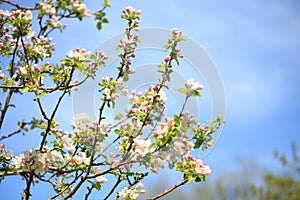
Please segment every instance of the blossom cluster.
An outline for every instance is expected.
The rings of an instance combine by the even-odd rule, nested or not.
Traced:
[[[50,59],[54,50],[54,44],[48,36],[55,29],[62,29],[67,27],[61,23],[64,18],[77,18],[90,17],[92,13],[81,0],[59,1],[43,0],[32,9],[38,11],[37,18],[40,29],[37,35],[31,28],[32,24],[32,12],[28,10],[0,11],[0,50],[1,56],[11,57],[10,65],[4,73],[0,67],[0,85],[7,87],[14,86],[13,92],[33,92],[43,120],[34,119],[30,128],[40,130],[42,139],[39,148],[31,148],[16,156],[3,145],[0,145],[0,177],[16,174],[26,178],[25,196],[31,196],[30,188],[36,178],[51,185],[56,193],[51,199],[62,197],[66,199],[71,198],[82,185],[87,185],[86,199],[93,189],[101,190],[101,185],[107,182],[106,175],[115,175],[117,182],[107,197],[108,199],[120,183],[127,184],[122,190],[115,191],[116,199],[135,199],[141,194],[146,193],[141,182],[145,175],[139,171],[135,171],[134,166],[144,167],[147,172],[159,173],[160,170],[167,167],[182,172],[188,181],[203,181],[211,172],[210,168],[204,164],[202,160],[191,156],[192,149],[207,148],[213,144],[211,134],[217,130],[223,122],[222,117],[218,116],[216,121],[208,121],[208,126],[197,122],[189,112],[183,113],[184,105],[181,112],[171,117],[164,112],[167,101],[166,90],[171,79],[173,61],[179,64],[179,58],[183,58],[178,44],[184,40],[180,31],[173,29],[172,34],[164,48],[170,52],[157,67],[161,77],[157,83],[149,86],[143,93],[134,91],[129,96],[123,82],[129,81],[129,75],[134,73],[131,60],[135,57],[135,49],[140,41],[137,33],[141,11],[129,6],[123,10],[121,17],[127,21],[124,37],[120,39],[117,49],[124,51],[119,54],[120,64],[117,68],[117,74],[115,78],[106,76],[101,79],[99,83],[101,98],[99,109],[99,119],[92,122],[87,114],[75,114],[71,124],[73,129],[69,131],[59,129],[59,123],[55,122],[57,110],[65,94],[71,93],[71,89],[81,84],[88,78],[95,78],[99,66],[105,66],[105,62],[108,58],[104,52],[97,52],[93,53],[83,48],[78,47],[73,50],[68,51],[59,64],[49,63]],[[105,108],[114,108],[116,99],[122,95],[128,95],[130,107],[122,117],[113,125],[107,124]],[[193,96],[199,96],[203,86],[191,78],[185,82],[184,87],[178,90],[186,95],[186,100]],[[60,90],[61,94],[53,111],[49,113],[40,100],[41,96]],[[103,10],[93,13],[98,21],[97,28],[101,27],[101,23],[108,23]],[[74,80],[73,75],[78,72],[82,73],[87,78],[83,80]],[[23,123],[19,123],[19,129],[11,135],[17,134],[24,129]],[[109,6],[108,0],[103,0],[104,8]]]
[[[111,102],[114,108],[114,102],[117,97],[123,96],[127,94],[127,88],[124,88],[123,84],[123,80],[120,78],[116,80],[115,80],[111,77],[102,77],[102,81],[97,84],[101,87],[98,92],[102,92],[103,97],[101,100],[104,102],[108,102],[109,104],[108,103],[109,107]]]
[[[103,140],[107,138],[111,130],[110,129],[104,121],[100,125],[96,122],[90,122],[88,116],[81,114],[77,114],[73,117],[72,122],[72,124],[75,129],[74,131],[70,132],[68,132],[60,130],[56,130],[57,134],[56,135],[57,141],[55,141],[55,145],[58,147],[67,149],[70,153],[74,153],[76,149],[77,148],[81,147],[90,148],[95,148],[96,153],[97,152],[101,152],[103,145]],[[95,140],[97,140],[96,142],[95,144]]]
[[[172,30],[172,37],[170,38],[168,38],[168,42],[164,47],[164,48],[166,51],[170,49],[171,49],[171,52],[169,56],[166,56],[165,61],[165,62],[169,62],[171,58],[176,60],[176,61],[178,65],[178,58],[183,58],[184,56],[184,55],[180,53],[180,49],[177,46],[177,44],[185,40],[184,39],[182,36],[182,32],[178,31],[177,27]]]
[[[48,1],[44,0],[43,2],[40,2],[37,4],[41,10],[41,13],[53,14],[52,15],[56,13],[56,8],[52,5],[54,4],[52,4]]]
[[[45,151],[34,150],[33,148],[29,150],[24,152],[18,156],[14,156],[12,159],[10,167],[16,172],[14,173],[25,172],[29,172],[33,170],[38,174],[48,171],[51,166],[58,166],[62,163],[63,157],[60,152],[57,151],[53,149],[51,150],[45,148]]]
[[[121,18],[128,20],[128,28],[127,30],[131,29],[136,30],[138,29],[136,29],[139,25],[139,21],[138,23],[139,17],[140,13],[141,15],[141,10],[138,10],[132,7],[132,6],[129,6],[125,7],[125,8],[122,13]]]
[[[76,1],[71,1],[71,5],[73,9],[74,10],[79,13],[83,16],[86,17],[90,17],[91,15],[91,11],[87,8],[85,4],[84,4],[80,1],[78,0],[74,0]]]
[[[135,58],[135,54],[134,54],[137,44],[141,42],[139,38],[138,34],[132,34],[133,31],[138,31],[139,23],[139,16],[141,13],[141,11],[134,8],[130,6],[129,6],[124,9],[122,14],[121,17],[127,21],[128,25],[125,31],[124,37],[120,39],[119,46],[118,44],[117,50],[123,49],[123,54],[120,54],[119,57],[121,60],[120,64],[121,66],[116,68],[119,72],[119,75],[123,77],[124,82],[128,81],[129,77],[129,73],[130,74],[136,73],[134,69],[130,69],[131,62],[131,58]]]
[[[32,15],[31,11],[27,10],[27,11],[16,10],[9,12],[10,11],[0,9],[0,17],[1,27],[0,34],[1,38],[0,47],[0,52],[2,56],[9,56],[10,50],[16,48],[16,45],[20,46],[22,45],[22,41],[17,39],[18,38],[32,34],[33,32],[31,28],[32,24],[31,20],[32,16]]]
[[[11,150],[7,150],[5,144],[0,144],[0,163],[4,162],[4,163],[9,160],[10,160],[12,156],[12,152]]]
[[[74,59],[76,61],[83,61],[87,59],[87,56],[88,58],[91,54],[91,51],[86,51],[86,49],[80,49],[78,46],[76,49],[72,51],[73,50],[69,50],[69,51],[66,55],[66,57],[70,59]]]
[[[196,159],[192,156],[190,155],[188,155],[183,157],[183,161],[177,163],[176,166],[177,167],[176,170],[185,174],[189,181],[194,180],[197,182],[199,182],[205,180],[205,176],[208,176],[211,172],[211,170],[209,166],[205,165],[201,159]]]
[[[147,118],[147,123],[151,123],[151,119],[155,116],[155,114],[161,115],[163,112],[164,107],[167,99],[166,94],[162,89],[159,89],[157,85],[150,85],[148,89],[146,90],[145,91],[144,95],[140,92],[132,91],[131,95],[129,97],[129,103],[133,104],[132,105],[132,108],[128,111],[131,116],[134,116],[135,119],[139,121],[143,121]]]
[[[156,149],[150,146],[152,146],[151,141],[150,139],[145,140],[145,139],[138,137],[133,139],[133,143],[132,146],[134,153],[138,155],[138,157],[142,157],[143,158],[148,154],[150,154],[154,152],[155,150]]]
[[[200,85],[198,82],[194,82],[194,80],[195,79],[192,78],[188,79],[188,81],[186,81],[184,85],[185,85],[186,88],[193,90],[201,90],[203,89],[203,85]]]
[[[108,58],[108,56],[103,52],[96,52],[92,55],[91,51],[87,51],[86,49],[77,47],[73,50],[69,50],[66,54],[66,58],[61,60],[61,65],[63,70],[57,70],[55,71],[60,72],[64,73],[59,76],[64,77],[66,77],[65,72],[69,73],[73,70],[77,70],[83,74],[84,75],[88,77],[94,78],[96,76],[96,72],[99,66],[105,66],[105,62]],[[60,74],[55,74],[58,75]]]
[[[139,195],[140,194],[144,194],[145,192],[144,188],[143,190],[142,188],[145,186],[141,183],[139,183],[136,187],[132,188],[134,187],[127,187],[123,188],[119,193],[118,191],[118,196],[121,197],[123,198],[121,199],[136,199]],[[115,198],[115,200],[119,200],[119,198]]]
[[[192,78],[188,79],[184,84],[185,88],[181,88],[177,90],[181,93],[183,93],[188,97],[198,97],[196,96],[200,97],[201,96],[200,91],[203,90],[203,85],[202,85],[198,82],[194,82],[194,79]]]
[[[76,13],[81,16],[85,17],[89,17],[91,16],[91,12],[83,2],[79,0],[72,0],[67,2],[69,5],[69,11]],[[54,3],[48,0],[44,0],[41,2],[37,3],[38,6],[40,10],[40,15],[43,14],[50,14],[52,15],[59,14],[58,9],[61,7],[57,7],[55,3],[57,3],[58,2],[54,2]]]

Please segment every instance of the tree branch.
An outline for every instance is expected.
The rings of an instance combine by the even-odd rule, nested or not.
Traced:
[[[162,193],[156,196],[149,199],[150,200],[155,200],[160,198],[168,194],[179,187],[187,183],[188,181],[188,179],[181,179],[183,180],[172,187],[166,190]]]
[[[20,6],[19,4],[12,2],[8,0],[0,0],[0,1],[11,5],[19,9],[26,10],[36,10],[36,8],[34,7],[28,7]]]
[[[4,107],[1,111],[0,124],[0,130],[1,128],[2,127],[5,116],[10,103],[11,98],[13,94],[13,89],[10,89],[8,95],[7,95]]]
[[[118,176],[118,178],[116,182],[110,191],[106,196],[104,199],[105,200],[107,200],[112,194],[119,184],[122,182],[121,177],[122,176]]]
[[[8,138],[21,132],[21,129],[19,129],[7,135],[1,137],[0,140],[0,141]]]

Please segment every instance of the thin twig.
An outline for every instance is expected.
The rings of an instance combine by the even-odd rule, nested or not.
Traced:
[[[51,93],[58,90],[62,91],[66,89],[70,89],[74,87],[76,87],[84,83],[89,77],[86,77],[85,79],[80,82],[76,84],[71,84],[67,86],[50,87],[46,88],[48,87],[39,87],[39,90],[42,90],[46,92]],[[6,85],[0,84],[0,88],[5,89],[23,89],[24,87],[25,86],[19,85]]]
[[[21,132],[21,129],[19,129],[7,135],[1,137],[0,140],[0,141],[4,139],[6,139]]]
[[[106,196],[104,199],[105,200],[107,200],[112,194],[119,184],[122,182],[121,177],[122,176],[118,176],[118,178],[116,182],[110,191]]]
[[[19,9],[26,10],[36,10],[36,8],[34,7],[27,7],[21,6],[16,3],[12,2],[8,0],[0,0],[0,1],[11,5],[14,6]]]
[[[0,126],[0,130],[1,128],[2,127],[5,116],[10,103],[11,98],[13,94],[13,90],[11,88],[6,98],[5,104],[3,109],[1,111]]]
[[[177,188],[187,183],[188,181],[188,179],[182,179],[182,181],[176,184],[172,187],[166,190],[160,194],[156,196],[149,199],[150,200],[155,200],[160,198],[168,194]]]
[[[88,199],[92,191],[95,187],[92,185],[90,186],[92,187],[87,187],[88,191],[85,195],[85,200],[89,200]]]
[[[187,101],[189,97],[190,96],[186,96],[184,103],[180,112],[179,116],[181,116],[183,112],[186,105]]]

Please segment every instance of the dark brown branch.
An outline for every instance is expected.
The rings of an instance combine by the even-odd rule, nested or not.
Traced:
[[[91,187],[87,186],[87,190],[89,191],[85,194],[85,200],[89,200],[88,199],[93,189],[95,188],[94,185],[91,185]]]
[[[21,132],[21,129],[19,129],[7,135],[1,137],[0,140],[0,141],[8,138]]]
[[[9,94],[7,95],[4,107],[1,111],[0,126],[0,130],[1,128],[2,127],[5,116],[10,103],[10,101],[14,91],[13,89],[10,89]],[[16,52],[18,47],[17,45],[20,38],[21,37],[17,37],[17,39],[15,47],[13,52],[11,62],[10,75],[12,78],[14,71],[14,63],[16,55]]]
[[[81,81],[81,82],[74,84],[73,84],[66,86],[49,87],[49,88],[45,87],[41,87],[38,89],[45,91],[49,93],[51,93],[58,90],[62,91],[66,89],[71,89],[71,88],[79,86],[85,82],[89,77],[84,77],[86,78]],[[24,87],[25,86],[17,85],[6,85],[0,84],[0,88],[9,89],[23,89]]]
[[[38,99],[36,100],[38,103],[38,105],[43,117],[44,117],[45,120],[49,121],[49,119],[46,114],[42,106],[40,98],[36,98]]]
[[[47,136],[51,128],[51,124],[59,107],[62,100],[67,93],[68,91],[68,89],[65,89],[62,94],[59,98],[54,109],[50,118],[48,121],[48,125],[44,135],[40,146],[40,150],[42,150],[42,149],[45,144]],[[70,77],[66,85],[68,86],[70,83],[72,79],[73,74],[75,69],[73,68],[71,72]]]
[[[112,194],[120,183],[122,182],[121,177],[122,176],[118,176],[118,178],[116,182],[110,191],[106,196],[104,199],[105,200],[107,200]]]
[[[26,10],[36,10],[36,8],[34,7],[28,7],[20,6],[19,4],[12,2],[8,0],[0,0],[0,1],[11,5],[19,9]]]
[[[186,96],[185,100],[179,115],[180,117],[182,115],[185,107],[188,99],[189,97],[190,96]]]
[[[10,104],[10,101],[12,96],[14,92],[13,89],[10,89],[8,95],[7,95],[4,107],[1,111],[0,124],[0,130],[3,124],[4,119],[7,111]]]
[[[179,187],[187,183],[188,181],[188,179],[181,179],[183,180],[172,187],[166,190],[160,194],[156,196],[149,199],[150,200],[155,200],[160,198],[168,194]]]
[[[28,200],[29,200],[29,199],[31,195],[30,191],[32,180],[33,182],[34,175],[34,171],[31,171],[28,178],[26,180],[26,188],[24,192],[25,194],[25,199]]]

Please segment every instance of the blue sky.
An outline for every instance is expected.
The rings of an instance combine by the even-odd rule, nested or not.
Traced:
[[[100,34],[95,30],[92,23],[88,23],[84,26],[71,26],[66,32],[74,37],[62,45],[71,47],[82,46],[91,48],[112,36],[123,31],[124,25],[120,20],[119,14],[126,5],[131,5],[143,11],[141,18],[141,27],[158,27],[170,29],[176,27],[189,37],[193,39],[203,47],[214,62],[222,77],[227,99],[227,106],[226,123],[220,139],[211,153],[206,159],[216,164],[216,169],[220,163],[227,162],[230,169],[235,156],[240,154],[250,158],[255,158],[266,164],[271,160],[273,150],[277,149],[288,152],[291,141],[300,143],[299,135],[300,129],[297,125],[299,109],[299,102],[300,59],[299,55],[300,49],[300,21],[299,4],[295,1],[229,1],[191,1],[187,3],[180,1],[132,1],[112,2],[112,8],[107,11],[111,23],[106,25]]]
[[[131,5],[142,10],[140,27],[154,27],[172,29],[176,27],[203,47],[214,62],[223,80],[226,94],[226,123],[221,136],[213,150],[204,160],[212,167],[213,173],[219,174],[224,171],[242,170],[237,167],[236,158],[242,156],[251,162],[257,162],[271,170],[275,168],[272,156],[273,150],[277,149],[283,152],[289,152],[289,146],[292,141],[300,146],[300,128],[298,124],[300,111],[299,97],[300,93],[299,83],[300,79],[300,23],[299,2],[290,0],[286,1],[273,0],[261,1],[256,0],[232,1],[222,1],[218,0],[206,1],[175,1],[167,0],[163,1],[155,0],[149,1],[141,0],[137,1],[129,0],[111,2],[113,7],[107,10],[107,15],[110,22],[101,32],[97,31],[92,20],[84,20],[85,23],[79,26],[77,22],[66,22],[70,25],[63,34],[55,33],[52,38],[61,37],[57,42],[55,57],[79,46],[91,50],[112,36],[122,32],[125,26],[119,16],[124,6]],[[64,105],[67,111],[58,116],[58,120],[72,119],[67,113],[72,113],[72,108],[67,100]],[[91,1],[87,4],[95,7],[95,3]],[[0,191],[4,188],[0,184]]]

